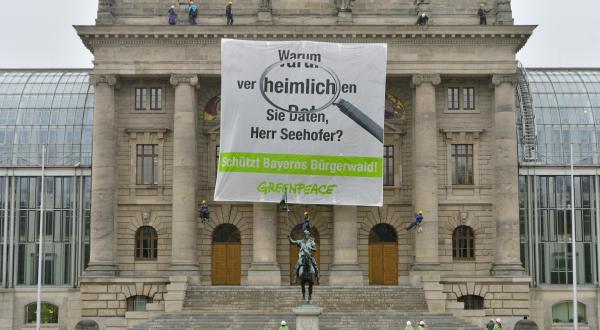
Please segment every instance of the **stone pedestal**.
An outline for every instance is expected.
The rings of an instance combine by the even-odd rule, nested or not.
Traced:
[[[322,308],[315,304],[300,304],[292,310],[296,316],[296,330],[319,330],[319,317],[322,312]]]
[[[277,286],[281,285],[281,272],[276,260],[277,240],[277,205],[272,203],[254,203],[253,208],[253,240],[252,263],[249,268],[248,273],[248,285]]]
[[[333,263],[330,269],[329,284],[342,286],[349,285],[363,285],[363,275],[358,262],[358,235],[357,212],[356,206],[333,206],[334,215],[333,226],[334,226],[333,245]]]

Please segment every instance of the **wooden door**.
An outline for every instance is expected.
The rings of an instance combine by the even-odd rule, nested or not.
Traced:
[[[213,243],[212,252],[212,285],[240,285],[241,281],[241,244],[236,242],[232,243]]]
[[[398,285],[398,263],[397,242],[387,242],[385,243],[369,243],[369,284],[374,285]]]

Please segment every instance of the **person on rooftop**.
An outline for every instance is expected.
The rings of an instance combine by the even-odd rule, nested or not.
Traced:
[[[169,10],[168,11],[168,21],[169,25],[176,25],[176,22],[177,14],[175,10],[175,6],[173,5],[171,5]]]
[[[487,25],[487,17],[486,15],[492,10],[486,10],[485,8],[485,4],[481,2],[480,7],[478,10],[478,15],[480,18],[480,25]]]
[[[423,26],[428,24],[428,22],[429,18],[425,12],[423,12],[418,16],[416,24],[420,26]]]
[[[196,4],[195,4],[193,0],[191,0],[189,3],[188,10],[189,18],[189,22],[191,25],[195,25],[197,24],[196,21],[198,13],[198,8]]]
[[[234,19],[233,20],[232,5],[232,1],[229,1],[225,9],[225,14],[227,18],[227,25],[233,25]]]

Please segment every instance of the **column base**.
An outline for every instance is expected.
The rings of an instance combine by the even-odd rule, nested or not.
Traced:
[[[271,11],[267,10],[261,10],[258,12],[258,16],[257,19],[260,24],[272,24],[272,16]]]
[[[338,12],[337,19],[337,23],[340,24],[346,24],[351,23],[353,22],[352,17],[352,12],[350,11],[345,10],[341,10]]]
[[[296,330],[319,330],[319,317],[322,312],[322,308],[315,304],[309,303],[303,303],[292,309],[296,317]]]
[[[492,264],[491,275],[498,277],[508,277],[521,276],[525,274],[525,270],[520,263],[514,263],[508,264],[504,263],[502,264]]]
[[[96,276],[113,277],[118,275],[118,268],[115,264],[109,263],[90,263],[84,272],[83,276]]]
[[[254,263],[249,266],[248,272],[248,276],[247,274],[248,285],[261,286],[281,286],[281,272],[279,266],[273,263]]]
[[[329,276],[329,286],[360,286],[364,285],[363,278],[363,274],[361,269],[358,264],[334,264],[330,267]]]
[[[419,287],[423,287],[423,282],[431,280],[437,278],[439,282],[440,272],[440,263],[414,263],[409,273],[409,279],[412,286]]]
[[[197,277],[198,277],[199,268],[196,264],[186,263],[172,263],[169,268],[169,271],[168,271],[171,276],[189,276],[190,278]]]

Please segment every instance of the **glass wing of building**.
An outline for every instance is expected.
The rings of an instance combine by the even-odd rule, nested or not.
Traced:
[[[48,166],[72,166],[76,164],[83,166],[91,166],[93,106],[93,87],[89,85],[89,70],[55,71],[51,70],[37,71],[24,71],[0,70],[0,167],[21,166],[40,166],[42,159],[42,145],[47,145],[47,158],[46,162]]]
[[[521,258],[533,279],[534,285],[559,285],[568,286],[572,281],[572,262],[573,258],[571,236],[573,230],[571,208],[574,202],[576,243],[577,282],[584,285],[596,285],[600,282],[598,267],[598,229],[600,222],[598,211],[600,183],[598,172],[600,165],[600,70],[570,69],[528,69],[527,76],[535,121],[536,143],[535,161],[520,159],[519,193]],[[570,162],[570,148],[573,144],[573,162],[575,167],[574,188],[574,198],[571,197]],[[524,150],[523,135],[519,133],[520,149]]]
[[[39,224],[41,214],[42,146],[46,146],[44,190],[44,221],[42,229],[44,246],[42,276],[44,285],[65,286],[77,286],[79,276],[89,259],[91,192],[91,170],[93,103],[93,87],[89,85],[89,70],[0,70],[0,287],[32,286],[37,284]]]
[[[581,165],[600,165],[600,70],[559,70],[529,69],[527,73],[534,110],[537,142],[537,160],[539,164],[550,165],[562,165],[570,163],[570,144],[573,144],[574,163]]]

